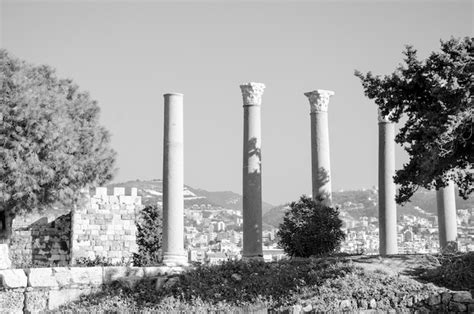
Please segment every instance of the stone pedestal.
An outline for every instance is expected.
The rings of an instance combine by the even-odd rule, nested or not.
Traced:
[[[183,94],[172,93],[164,95],[164,142],[163,165],[163,264],[171,266],[187,265],[187,260],[184,248],[184,224],[183,173]]]
[[[397,227],[396,204],[395,198],[396,188],[393,177],[395,176],[395,132],[394,123],[390,122],[388,117],[382,115],[379,110],[379,116],[378,120],[379,128],[379,166],[378,170],[379,196],[379,251],[382,256],[394,254],[398,254],[397,235]]]
[[[265,85],[260,83],[248,83],[240,86],[243,98],[244,116],[243,160],[243,259],[263,259],[262,242],[262,203],[261,180],[261,97],[264,91]]]
[[[328,206],[332,203],[330,167],[330,151],[329,140],[328,117],[328,107],[330,96],[336,94],[332,91],[324,90],[317,90],[303,94],[308,97],[310,103],[311,127],[311,146],[312,168],[312,196],[314,200],[319,201]]]
[[[449,242],[457,241],[457,218],[455,200],[455,194],[454,183],[450,182],[446,187],[437,190],[437,208],[438,214],[439,236],[440,249],[444,249]]]

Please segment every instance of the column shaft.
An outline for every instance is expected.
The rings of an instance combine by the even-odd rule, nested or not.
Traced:
[[[330,153],[329,140],[328,117],[328,112],[320,111],[320,112],[311,112],[311,145],[312,167],[312,191],[313,199],[317,200],[321,199],[326,205],[330,205],[332,197],[330,171]]]
[[[243,259],[263,259],[262,240],[262,200],[261,177],[261,96],[263,93],[264,85],[259,83],[248,83],[241,86],[244,104],[244,126],[243,149]]]
[[[445,248],[448,242],[457,241],[457,218],[455,200],[455,193],[454,184],[452,181],[445,187],[437,190],[437,206],[438,216],[439,238],[440,247],[441,249]]]
[[[163,263],[166,265],[185,265],[187,261],[184,249],[184,220],[183,209],[184,205],[183,194],[183,94],[165,94],[164,115],[164,142],[163,165]]]
[[[396,189],[394,181],[395,170],[394,123],[387,121],[379,121],[379,169],[378,171],[379,189],[379,249],[380,255],[398,254],[397,237],[397,228],[396,205],[395,197]]]

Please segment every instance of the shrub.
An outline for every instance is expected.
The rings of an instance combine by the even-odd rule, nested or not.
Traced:
[[[137,232],[136,240],[138,247],[138,253],[133,253],[133,261],[135,266],[148,266],[160,264],[162,260],[162,211],[155,205],[148,205],[140,213],[140,215],[136,222]]]
[[[121,258],[123,259],[119,262],[113,263],[110,258],[107,258],[103,256],[95,256],[95,258],[91,258],[85,257],[77,258],[75,262],[75,266],[91,267],[98,266],[121,266],[128,265],[129,263],[126,258]]]
[[[280,238],[279,244],[287,254],[293,257],[308,257],[314,255],[325,255],[336,251],[339,247],[341,242],[345,239],[345,235],[341,229],[342,225],[342,221],[339,217],[339,209],[326,206],[303,195],[298,202],[292,202],[290,205],[290,210],[285,213],[284,221],[280,225],[280,229],[277,234]]]

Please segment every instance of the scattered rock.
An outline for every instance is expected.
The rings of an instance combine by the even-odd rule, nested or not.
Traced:
[[[173,277],[171,278],[170,278],[164,283],[163,288],[168,289],[172,287],[178,282],[179,278],[177,277]]]
[[[472,298],[471,293],[467,291],[460,291],[458,292],[454,292],[453,294],[452,301],[457,302],[468,302],[473,299]]]
[[[351,309],[351,301],[349,300],[344,300],[340,302],[339,308],[343,310],[346,309]]]
[[[242,280],[242,276],[236,273],[235,273],[231,275],[231,278],[236,281],[240,281]]]
[[[306,305],[306,306],[302,308],[303,312],[309,312],[313,310],[311,309],[313,309],[311,304],[310,304]]]
[[[451,311],[458,312],[465,312],[467,310],[467,306],[461,303],[455,302],[450,302],[449,305],[448,309]]]
[[[156,281],[155,288],[155,290],[161,290],[164,286],[165,282],[166,284],[167,278],[165,277],[158,277]]]
[[[428,300],[428,305],[432,306],[437,305],[441,303],[441,296],[439,295],[431,295]]]
[[[377,307],[377,303],[375,299],[371,299],[369,302],[369,308],[372,309],[376,309]]]
[[[302,306],[300,305],[295,305],[291,308],[291,312],[290,313],[294,314],[298,314],[302,312]]]
[[[441,296],[442,303],[444,304],[448,304],[452,297],[451,293],[447,292],[443,292]]]

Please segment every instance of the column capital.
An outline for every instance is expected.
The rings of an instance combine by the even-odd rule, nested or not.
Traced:
[[[330,97],[335,95],[335,92],[328,90],[323,90],[319,89],[317,90],[305,93],[303,94],[308,97],[310,103],[311,113],[320,112],[327,112],[328,110],[329,99]]]
[[[245,84],[240,85],[241,90],[243,98],[244,106],[257,106],[261,105],[261,98],[263,94],[265,88],[265,84],[261,83],[250,82]]]
[[[378,110],[378,122],[381,123],[391,123],[390,118],[391,114],[385,115],[383,115],[381,110],[379,108]]]

